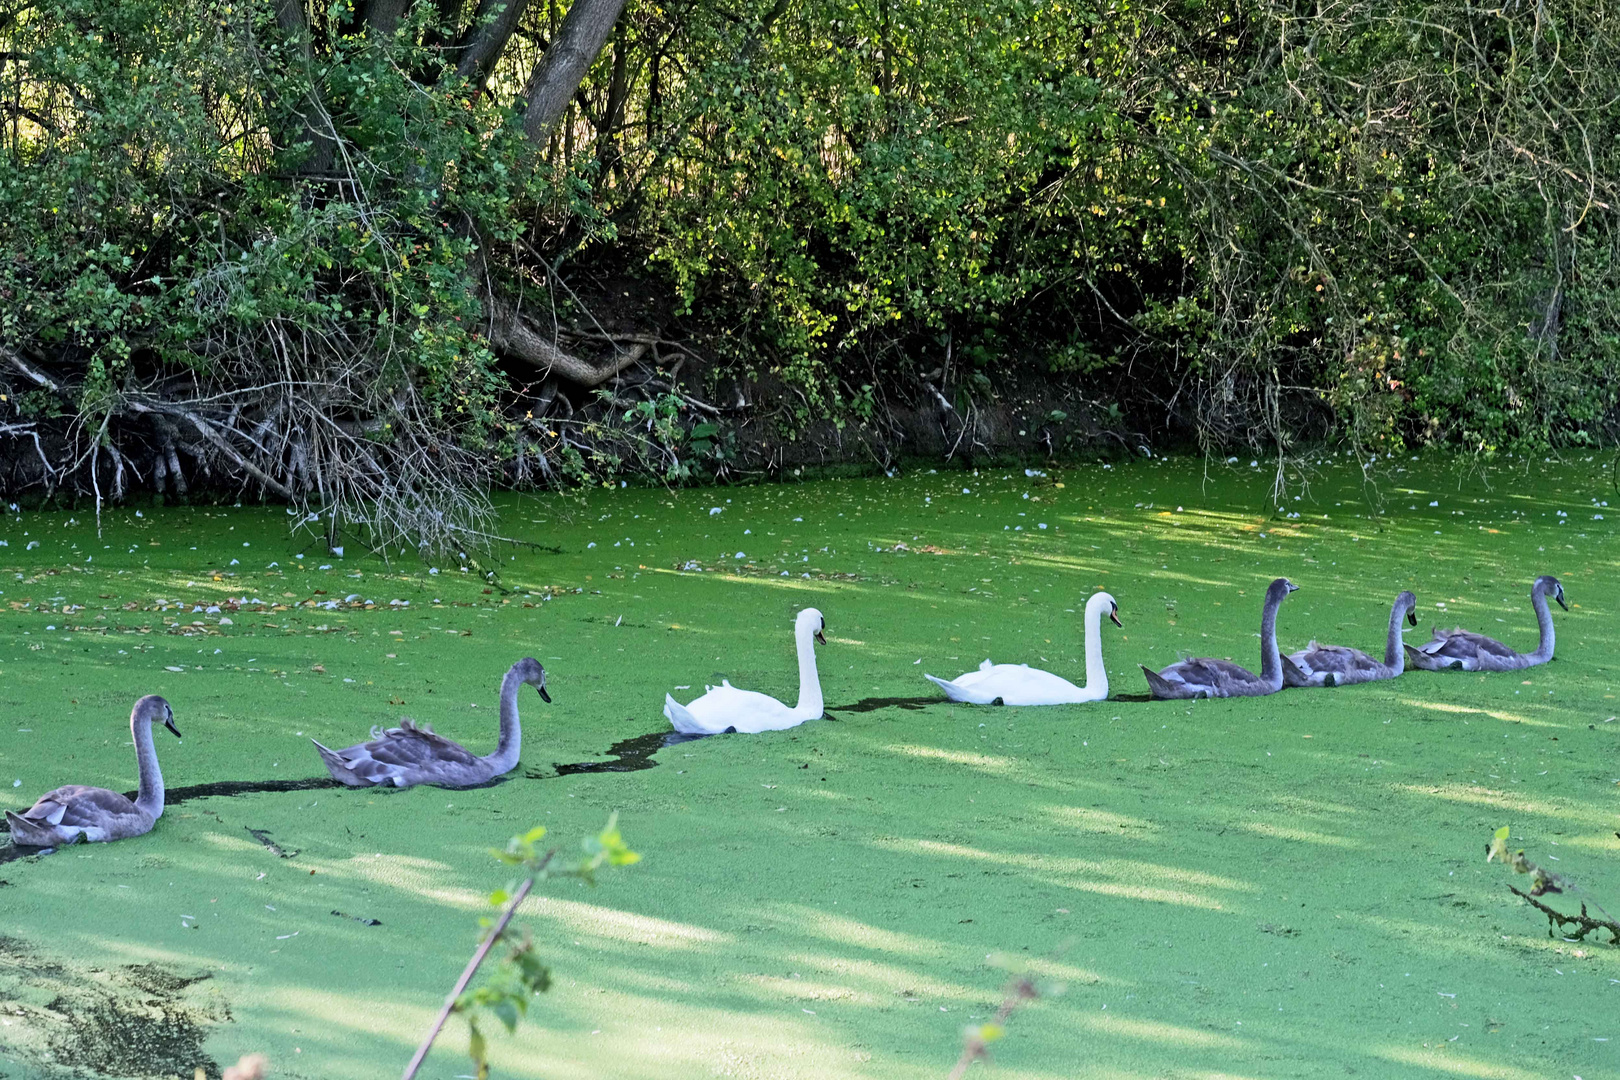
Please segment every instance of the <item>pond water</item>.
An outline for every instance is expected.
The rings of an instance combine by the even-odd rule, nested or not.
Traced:
[[[327,553],[279,510],[252,506],[118,509],[10,516],[0,526],[0,787],[17,809],[62,782],[134,787],[127,711],[144,692],[168,697],[185,738],[157,743],[172,803],[150,836],[0,865],[0,944],[27,959],[0,970],[0,999],[19,1003],[0,1035],[8,1076],[48,1076],[84,1038],[115,1040],[157,972],[173,982],[179,1027],[161,1063],[266,1052],[280,1074],[367,1078],[403,1062],[474,945],[484,896],[506,880],[486,851],[538,822],[569,846],[612,813],[644,861],[589,890],[557,883],[521,915],[559,981],[513,1038],[491,1038],[497,1075],[939,1077],[956,1057],[963,1027],[994,1012],[1011,963],[1067,990],[1015,1016],[995,1066],[1006,1077],[1274,1075],[1485,1076],[1620,1075],[1620,1038],[1601,996],[1620,994],[1620,949],[1548,938],[1545,920],[1505,890],[1514,875],[1482,855],[1496,826],[1599,903],[1620,911],[1620,725],[1614,678],[1617,551],[1606,502],[1620,504],[1607,458],[1474,470],[1415,461],[1379,462],[1372,480],[1343,456],[1314,463],[1276,498],[1266,462],[1145,461],[698,490],[621,489],[502,499],[502,532],[530,544],[437,563]],[[1537,573],[1559,575],[1572,610],[1556,612],[1557,660],[1518,674],[1411,673],[1391,683],[1238,701],[1148,702],[1140,669],[1202,654],[1258,665],[1259,599],[1274,576],[1300,585],[1278,617],[1285,650],[1314,639],[1378,651],[1395,592],[1416,592],[1422,626],[1461,624],[1529,650],[1536,631],[1526,591]],[[499,677],[525,654],[544,663],[553,705],[525,696],[523,764],[504,781],[470,791],[357,791],[331,787],[308,740],[344,746],[407,714],[482,754],[494,747]],[[826,614],[828,644],[816,654],[829,717],[783,733],[680,740],[661,717],[664,693],[688,700],[719,680],[793,699],[792,615],[807,605]],[[990,657],[1084,678],[1079,610],[1097,588],[1115,596],[1124,628],[1103,627],[1110,701],[1030,711],[951,705],[921,675],[957,676]],[[429,1062],[446,1078],[467,1071],[456,1029]]]

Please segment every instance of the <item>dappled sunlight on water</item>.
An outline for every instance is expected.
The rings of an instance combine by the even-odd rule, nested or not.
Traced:
[[[1410,707],[1451,714],[1472,715],[1482,715],[1501,721],[1540,727],[1567,728],[1568,724],[1533,719],[1519,714],[1501,710],[1471,707],[1452,703],[1411,699],[1403,699],[1401,703]]]
[[[1483,1060],[1454,1050],[1450,1047],[1418,1048],[1384,1045],[1371,1048],[1373,1055],[1389,1062],[1419,1068],[1439,1075],[1469,1078],[1476,1080],[1546,1080],[1546,1073],[1527,1070]]]
[[[1114,835],[1121,829],[1140,830],[1149,834],[1159,831],[1160,826],[1145,820],[1103,810],[1072,806],[1047,806],[1042,810],[1059,823],[1080,832]],[[1135,839],[1152,839],[1151,835],[1136,833]]]
[[[1600,826],[1613,820],[1612,812],[1581,806],[1563,806],[1541,799],[1480,787],[1450,783],[1434,787],[1407,784],[1396,785],[1395,789],[1405,794],[1422,798],[1434,798],[1456,803],[1490,807],[1499,811],[1561,819],[1582,823],[1589,826]]]
[[[1141,1040],[1181,1047],[1194,1047],[1204,1049],[1236,1049],[1244,1045],[1244,1040],[1229,1035],[1157,1021],[1133,1019],[1103,1012],[1086,1012],[1076,1016],[1076,1022],[1095,1033],[1135,1040]]]
[[[1247,831],[1263,836],[1279,839],[1346,849],[1354,849],[1368,847],[1366,842],[1348,837],[1330,835],[1286,825],[1261,822],[1243,822],[1238,826]]]
[[[1092,860],[1043,854],[1025,854],[990,851],[936,840],[878,840],[875,845],[891,850],[973,861],[1023,869],[1042,879],[1076,889],[1157,902],[1221,910],[1224,905],[1210,896],[1169,887],[1165,884],[1211,888],[1243,893],[1258,891],[1255,884],[1214,874],[1133,860]]]
[[[656,947],[662,949],[697,949],[724,945],[734,940],[731,934],[709,928],[620,911],[608,906],[567,900],[551,896],[539,896],[528,902],[527,909],[534,917],[555,920],[573,933],[590,934],[607,941]]]

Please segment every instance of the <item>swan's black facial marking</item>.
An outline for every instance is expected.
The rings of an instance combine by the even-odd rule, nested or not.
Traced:
[[[164,702],[162,719],[165,727],[177,738],[181,738],[181,734],[174,722],[172,707],[166,702]]]

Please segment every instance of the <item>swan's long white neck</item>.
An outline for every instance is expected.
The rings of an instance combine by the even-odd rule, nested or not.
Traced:
[[[519,760],[522,740],[518,706],[518,695],[524,683],[516,670],[509,670],[502,682],[499,707],[500,723],[498,744],[495,753],[486,758],[503,772],[512,769]]]
[[[137,755],[139,782],[136,803],[136,807],[154,819],[161,816],[164,806],[165,789],[154,746],[151,722],[131,716],[131,728]]]
[[[1102,697],[1106,698],[1108,691],[1107,672],[1102,658],[1101,639],[1101,621],[1104,608],[1110,608],[1112,602],[1099,592],[1088,602],[1084,617],[1084,644],[1086,663],[1086,683],[1084,688],[1088,691],[1099,691]]]
[[[796,627],[796,643],[800,685],[798,704],[793,712],[806,718],[815,719],[822,716],[824,709],[823,695],[818,676],[815,653],[814,630],[807,622]]]

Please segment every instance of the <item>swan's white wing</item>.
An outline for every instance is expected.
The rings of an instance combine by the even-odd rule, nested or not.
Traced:
[[[737,689],[726,683],[685,705],[685,709],[692,716],[702,732],[717,733],[733,730],[739,733],[756,733],[795,726],[808,718],[797,715],[792,708],[765,694]]]
[[[1102,699],[1102,694],[1091,693],[1054,674],[1022,664],[995,664],[962,675],[949,685],[934,679],[952,699],[977,704],[989,704],[999,699],[1003,704],[1011,706],[1046,705],[1087,702]],[[955,688],[958,694],[953,694],[947,685]]]
[[[1007,706],[1051,705],[1082,702],[1101,699],[1102,695],[1094,692],[1088,695],[1087,691],[1067,680],[1052,673],[1025,665],[1001,664],[979,673],[974,685],[974,691],[998,698]]]
[[[966,675],[955,681],[949,681],[924,673],[924,677],[938,686],[949,700],[962,703],[987,705],[993,703],[995,696],[984,696],[970,685],[969,678],[979,673],[975,672]]]
[[[709,730],[687,707],[682,705],[666,693],[664,714],[671,723],[675,730],[683,734],[699,735],[716,734],[725,728]]]

